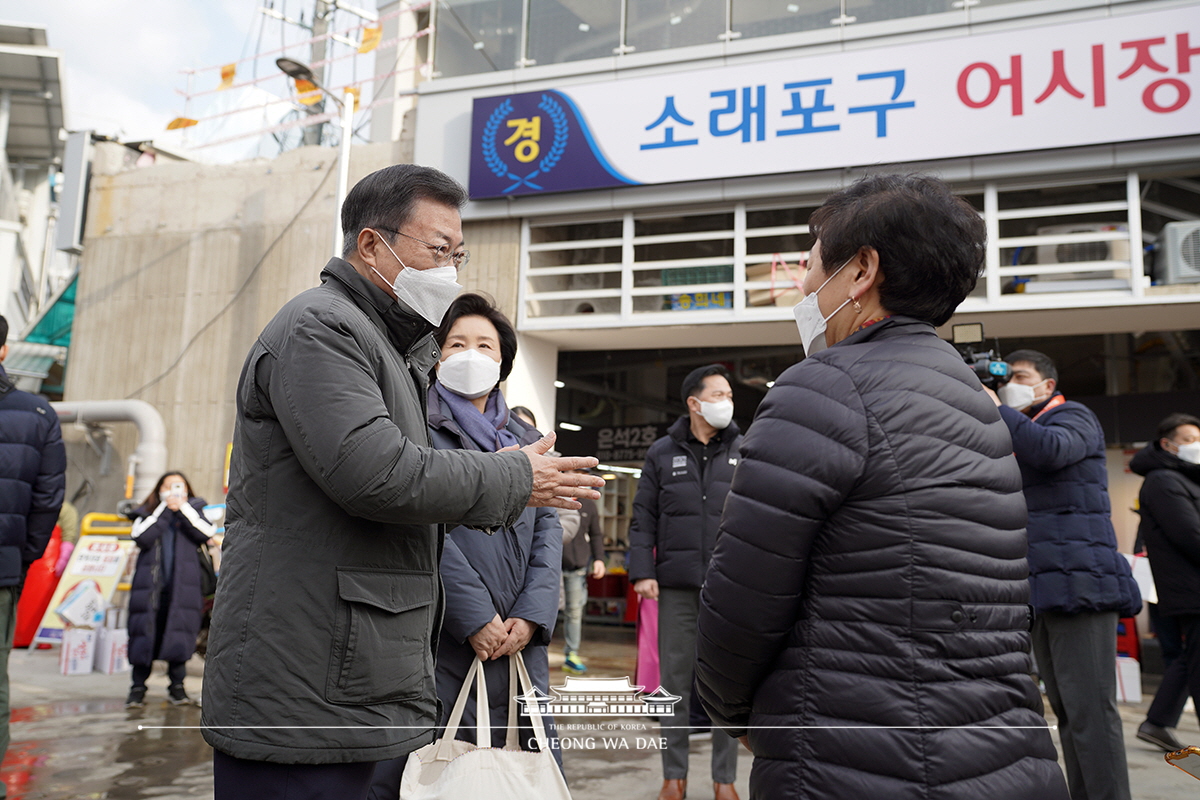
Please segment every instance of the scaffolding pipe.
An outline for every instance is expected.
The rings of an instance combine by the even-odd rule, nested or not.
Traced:
[[[61,423],[106,422],[132,422],[138,429],[138,443],[131,457],[135,471],[133,498],[137,501],[155,491],[154,480],[167,470],[167,456],[165,424],[159,412],[149,403],[139,400],[114,400],[110,401],[72,401],[51,403]]]

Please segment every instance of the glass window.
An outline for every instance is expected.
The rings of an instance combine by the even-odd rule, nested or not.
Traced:
[[[626,44],[633,47],[636,52],[652,51],[700,44],[717,43],[721,34],[725,31],[726,17],[725,0],[628,0]]]
[[[744,38],[830,28],[832,21],[841,15],[841,6],[839,0],[734,0],[732,7],[732,28]]]
[[[620,41],[621,0],[530,0],[529,41],[529,57],[537,64],[549,64],[612,56]]]
[[[441,0],[437,10],[435,61],[435,71],[444,77],[449,77],[513,69],[519,58],[522,18],[522,0]]]
[[[961,3],[955,8],[950,0],[846,0],[846,16],[855,18],[855,22],[859,23],[919,16],[963,9]]]

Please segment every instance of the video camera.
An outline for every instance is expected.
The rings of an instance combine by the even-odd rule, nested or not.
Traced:
[[[985,339],[982,322],[952,325],[952,344],[962,357],[967,365],[971,366],[983,385],[995,391],[1008,382],[1011,377],[1011,368],[998,354],[998,340],[996,349],[980,349]]]

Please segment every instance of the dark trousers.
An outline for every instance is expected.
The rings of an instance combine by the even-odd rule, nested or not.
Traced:
[[[376,762],[366,762],[331,764],[285,764],[239,759],[214,750],[214,800],[365,800]]]
[[[690,704],[694,679],[699,589],[676,589],[660,587],[658,628],[659,638],[660,684],[670,693],[682,698],[674,707],[674,715],[661,717],[666,745],[662,757],[664,779],[686,779],[688,774],[690,719]],[[714,728],[712,732],[712,753],[711,768],[712,780],[717,783],[731,783],[735,782],[738,742],[721,730]]]
[[[1160,644],[1165,668],[1162,681],[1147,714],[1147,721],[1157,726],[1171,728],[1177,727],[1189,694],[1187,664],[1184,655],[1183,641],[1178,618],[1173,616],[1164,616],[1158,612],[1158,604],[1149,604],[1148,609],[1151,623]]]
[[[1162,618],[1175,624],[1182,640],[1183,648],[1182,656],[1175,658],[1167,667],[1161,684],[1147,715],[1147,721],[1163,727],[1173,727],[1177,724],[1189,693],[1193,698],[1197,707],[1197,714],[1200,718],[1200,615],[1189,614]]]
[[[1070,614],[1042,612],[1035,617],[1032,633],[1033,645],[1040,676],[1045,683],[1047,695],[1058,722],[1071,800],[1130,800],[1130,788],[1121,720],[1116,701],[1116,632],[1118,613],[1113,611]]]
[[[9,720],[10,716],[9,699],[9,683],[7,671],[9,655],[11,651],[15,630],[16,612],[20,591],[18,586],[0,587],[0,658],[3,662],[3,669],[0,673],[0,761],[4,758],[10,742]],[[5,783],[0,780],[0,800],[7,796]]]

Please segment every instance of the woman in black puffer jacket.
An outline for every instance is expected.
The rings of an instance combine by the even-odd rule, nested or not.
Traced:
[[[138,555],[130,593],[128,658],[132,666],[132,685],[126,703],[127,708],[143,707],[153,660],[162,660],[168,663],[168,697],[173,706],[191,703],[183,684],[187,662],[196,650],[196,639],[202,624],[203,604],[198,546],[211,544],[215,528],[203,515],[205,500],[195,496],[187,479],[180,472],[168,472],[159,479],[154,490],[133,514],[132,538],[138,546]]]
[[[779,376],[746,435],[700,604],[697,676],[701,698],[717,724],[743,739],[756,756],[750,782],[752,798],[828,798],[1065,800],[1067,792],[1031,671],[1024,498],[1008,430],[971,369],[935,332],[974,286],[983,261],[985,230],[977,213],[939,181],[922,177],[870,177],[833,196],[809,220],[815,238],[797,319],[808,358]]]

